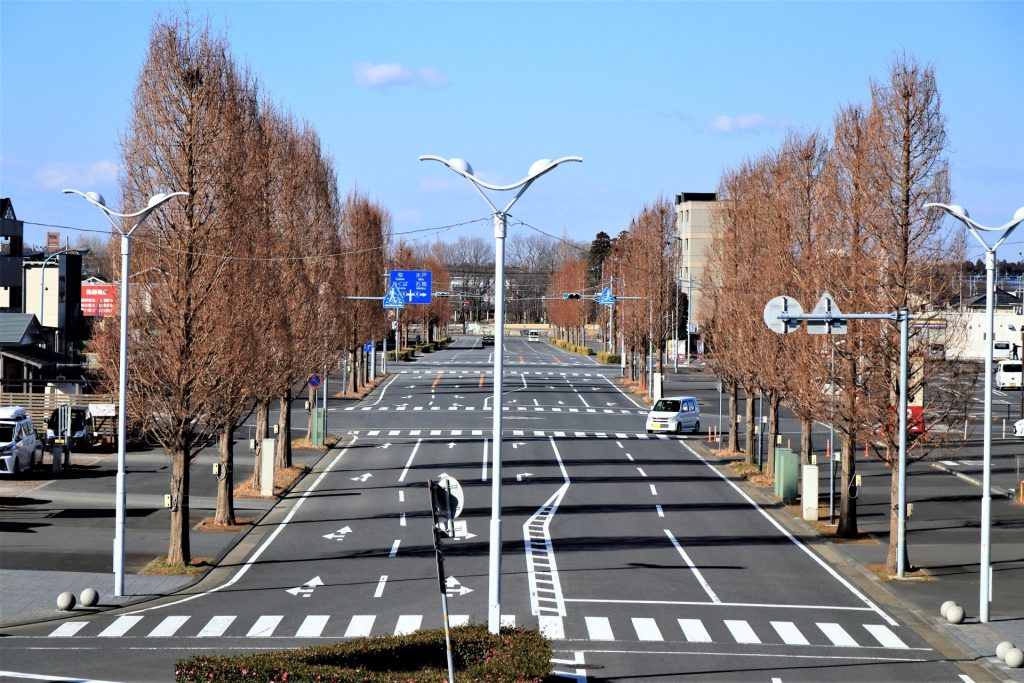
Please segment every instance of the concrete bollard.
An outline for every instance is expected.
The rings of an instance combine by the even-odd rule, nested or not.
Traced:
[[[76,601],[74,594],[66,591],[60,594],[57,599],[57,608],[62,611],[67,611],[71,610],[75,607]]]
[[[948,600],[943,602],[940,608],[940,615],[944,618],[946,618],[946,613],[949,608],[957,605],[956,601]]]
[[[1004,661],[1009,668],[1021,668],[1024,664],[1024,651],[1018,648],[1012,648],[1005,653]]]
[[[80,604],[84,607],[90,607],[94,606],[98,603],[99,595],[95,589],[87,588],[81,593],[80,600]]]
[[[1012,642],[1008,641],[1002,641],[997,645],[996,650],[996,656],[1001,660],[1003,660],[1007,651],[1014,648],[1015,646]]]
[[[946,614],[947,621],[952,624],[959,624],[963,623],[965,616],[964,610],[960,605],[955,605],[947,609]]]

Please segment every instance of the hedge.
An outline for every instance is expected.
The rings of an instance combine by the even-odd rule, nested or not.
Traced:
[[[413,349],[407,348],[397,352],[393,350],[387,352],[386,356],[387,360],[396,360],[396,352],[397,354],[397,360],[402,361],[409,361],[413,360]]]
[[[599,362],[606,364],[617,364],[621,363],[621,354],[613,352],[605,352],[603,351],[596,354]]]
[[[552,341],[556,346],[570,352],[588,356],[590,355],[594,355],[594,350],[585,346],[576,345],[560,339],[557,339]]]
[[[291,650],[230,656],[200,656],[179,660],[175,667],[175,682],[220,681],[319,681],[377,683],[423,683],[447,680],[447,662],[443,629],[433,629],[400,636],[365,638]],[[457,680],[502,683],[541,682],[550,674],[551,643],[536,630],[502,627],[499,634],[490,634],[485,624],[472,624],[451,629],[454,666]]]

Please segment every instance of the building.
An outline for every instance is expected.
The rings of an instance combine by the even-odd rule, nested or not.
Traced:
[[[718,201],[717,193],[697,193],[685,192],[676,195],[675,201],[676,223],[676,234],[679,251],[676,266],[676,279],[682,293],[686,295],[687,328],[692,342],[699,340],[700,327],[702,322],[702,282],[707,263],[707,255],[714,231],[713,214]],[[689,352],[693,353],[696,349],[691,347]]]
[[[0,198],[0,313],[20,313],[22,304],[22,286],[23,276],[22,269],[24,224],[16,218],[12,203],[9,198]]]

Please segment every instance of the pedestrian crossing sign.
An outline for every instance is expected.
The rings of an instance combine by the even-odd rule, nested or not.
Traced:
[[[388,309],[403,309],[405,304],[402,294],[397,285],[392,285],[388,292],[383,299],[383,308]]]
[[[614,305],[615,298],[611,291],[610,287],[605,287],[600,296],[597,302],[601,305],[605,305],[609,306]]]

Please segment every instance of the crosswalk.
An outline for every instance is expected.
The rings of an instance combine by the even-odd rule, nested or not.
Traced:
[[[561,413],[606,414],[646,415],[648,411],[643,409],[617,408],[570,408],[558,406],[511,406],[505,405],[502,412],[538,412]],[[452,404],[446,407],[436,406],[417,406],[409,407],[405,405],[390,406],[384,405],[349,406],[342,409],[344,411],[367,412],[404,412],[461,411],[476,411],[477,407],[458,404]],[[481,412],[492,412],[492,407],[488,405],[481,408]]]
[[[553,437],[558,438],[638,440],[683,440],[695,438],[705,438],[701,435],[680,435],[661,433],[649,434],[641,432],[614,432],[504,429],[502,433],[504,437],[543,438]],[[493,433],[488,429],[369,429],[365,430],[347,430],[348,435],[370,438],[379,437],[416,437],[459,438],[489,436]]]
[[[720,619],[584,616],[582,622],[566,618],[565,640],[656,642],[665,641],[738,645],[826,646],[845,648],[878,648],[900,650],[912,649],[890,626],[876,623],[845,625],[835,622],[751,621],[743,619]],[[207,618],[194,618],[188,615],[169,616],[125,614],[111,620],[66,621],[48,634],[49,638],[93,637],[104,638],[142,637],[155,638],[350,638],[391,634],[399,635],[441,626],[438,615],[406,614],[384,619],[372,614],[359,614],[343,617],[321,614],[303,616],[265,615],[244,618],[236,615],[219,615]],[[448,619],[453,627],[469,624],[470,615],[456,614]],[[516,615],[501,615],[502,626],[516,626]]]

